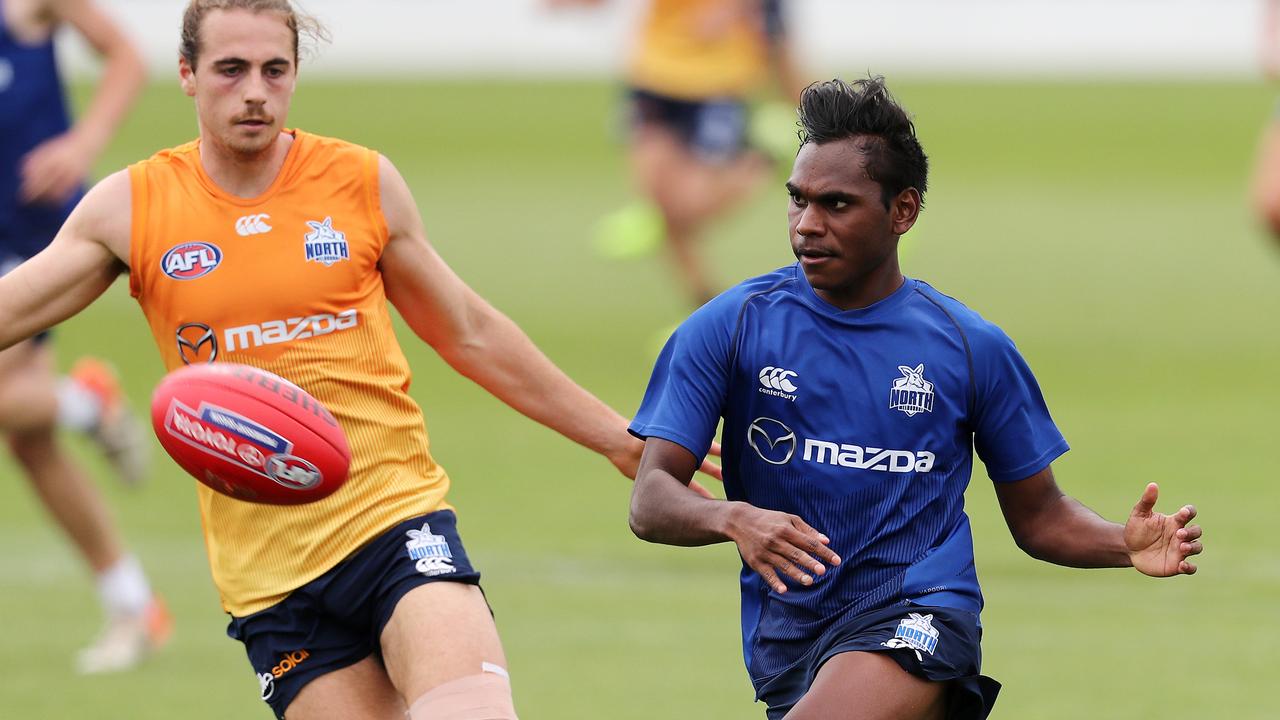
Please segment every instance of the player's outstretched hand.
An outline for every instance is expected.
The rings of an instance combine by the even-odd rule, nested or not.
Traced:
[[[1155,577],[1167,577],[1182,574],[1194,574],[1198,568],[1187,559],[1202,552],[1202,530],[1199,525],[1187,525],[1197,514],[1193,505],[1185,505],[1171,516],[1153,512],[1158,496],[1158,487],[1156,483],[1149,483],[1125,526],[1124,537],[1133,566],[1142,573]]]
[[[781,512],[757,508],[746,503],[736,503],[728,534],[733,539],[746,563],[765,580],[774,591],[783,593],[788,590],[780,575],[788,577],[803,585],[812,585],[815,575],[825,575],[827,565],[836,566],[842,561],[828,546],[829,539],[797,516]]]
[[[23,200],[30,203],[55,204],[65,202],[86,179],[93,154],[78,139],[73,133],[65,133],[44,142],[33,149],[23,158],[21,170],[22,183],[20,192]]]

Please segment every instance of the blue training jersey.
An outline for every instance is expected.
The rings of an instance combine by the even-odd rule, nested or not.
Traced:
[[[32,256],[49,243],[82,195],[79,191],[66,202],[55,205],[24,204],[19,200],[20,167],[23,156],[46,140],[66,132],[70,126],[70,119],[57,66],[52,38],[36,44],[22,43],[12,36],[3,18],[4,0],[0,0],[0,256]]]
[[[841,311],[817,296],[797,264],[739,284],[695,312],[674,334],[659,356],[641,407],[630,428],[639,438],[658,437],[680,444],[699,458],[706,455],[721,417],[725,488],[729,499],[797,515],[826,536],[843,562],[807,587],[788,581],[788,593],[775,593],[745,563],[740,574],[744,657],[756,687],[799,660],[826,630],[859,613],[907,602],[980,612],[982,602],[963,496],[971,475],[974,448],[995,482],[1017,481],[1039,472],[1069,448],[1051,419],[1036,380],[1011,340],[997,327],[920,280],[909,279],[893,294],[868,308]]]

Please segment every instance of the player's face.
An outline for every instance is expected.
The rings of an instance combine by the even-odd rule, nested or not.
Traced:
[[[885,207],[879,183],[869,178],[864,170],[865,157],[858,138],[821,143],[808,143],[801,148],[786,186],[790,197],[788,216],[792,248],[810,284],[822,298],[842,309],[859,307],[882,298],[898,286],[900,279],[896,253],[899,236],[911,228],[919,212],[919,194],[913,189],[904,190]]]
[[[296,83],[296,66],[294,58],[294,36],[281,14],[232,9],[211,11],[204,19],[200,29],[200,51],[195,69],[191,68],[184,59],[180,61],[180,72],[184,91],[195,100],[202,137],[237,155],[256,156],[272,146],[284,125]]]

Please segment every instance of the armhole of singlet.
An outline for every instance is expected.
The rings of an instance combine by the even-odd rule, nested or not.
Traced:
[[[143,269],[145,265],[144,254],[146,227],[149,198],[147,190],[147,177],[145,164],[139,163],[130,166],[128,170],[130,179],[131,215],[129,246],[130,267],[129,274],[130,293],[135,298],[139,298],[143,290]]]
[[[379,258],[389,239],[389,228],[381,206],[380,187],[380,155],[377,151],[369,149],[365,154],[365,166],[366,182],[364,183],[366,192],[366,202],[371,222],[378,235],[378,251]]]

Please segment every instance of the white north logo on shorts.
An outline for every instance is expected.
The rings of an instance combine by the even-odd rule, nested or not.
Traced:
[[[453,564],[451,549],[445,536],[432,534],[429,524],[425,523],[420,530],[411,529],[406,532],[410,539],[405,543],[410,558],[416,561],[416,570],[428,577],[456,572],[456,568]]]
[[[239,218],[236,223],[236,231],[240,236],[245,237],[257,234],[263,234],[269,232],[273,229],[266,221],[270,219],[270,214],[255,214]]]

